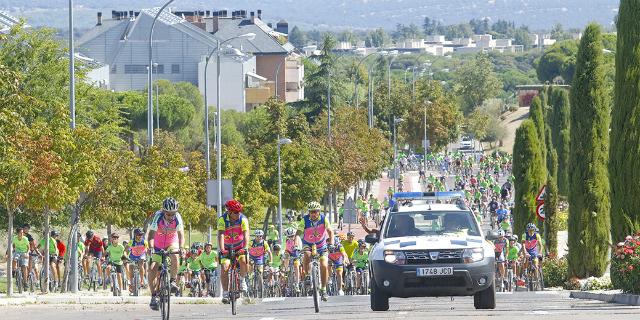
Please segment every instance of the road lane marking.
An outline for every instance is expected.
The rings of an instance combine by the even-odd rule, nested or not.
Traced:
[[[264,298],[263,297],[262,302],[276,302],[283,301],[287,298],[283,297],[275,297],[271,298]]]

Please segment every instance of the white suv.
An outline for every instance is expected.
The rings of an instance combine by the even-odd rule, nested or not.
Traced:
[[[472,212],[465,207],[460,192],[408,192],[395,194],[396,205],[386,216],[378,234],[365,237],[367,242],[373,244],[370,256],[371,310],[376,311],[388,311],[390,297],[474,296],[474,305],[476,309],[495,309],[495,290],[494,286],[495,260],[493,244],[484,239],[483,233]]]

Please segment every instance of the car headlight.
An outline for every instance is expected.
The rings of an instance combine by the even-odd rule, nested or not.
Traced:
[[[463,257],[464,263],[471,263],[481,261],[484,259],[484,249],[480,247],[481,248],[473,248],[465,249],[463,253]]]
[[[385,262],[392,264],[400,265],[406,263],[406,256],[404,252],[400,251],[391,251],[389,250],[384,252],[384,258]]]

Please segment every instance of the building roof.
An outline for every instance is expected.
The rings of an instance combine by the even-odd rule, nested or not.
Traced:
[[[20,23],[20,19],[17,18],[4,11],[0,11],[0,33],[6,33],[14,26]],[[25,24],[24,27],[30,27],[29,25]]]
[[[231,45],[245,52],[256,54],[271,54],[276,53],[283,54],[287,54],[293,51],[294,47],[290,43],[280,44],[277,38],[278,33],[271,29],[259,19],[255,18],[253,23],[248,19],[229,19],[225,18],[218,21],[218,30],[213,36],[223,40],[249,33],[256,34],[255,39],[251,40],[245,39],[238,39],[230,41]]]

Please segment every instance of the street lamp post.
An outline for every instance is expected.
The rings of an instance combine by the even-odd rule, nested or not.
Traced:
[[[159,105],[159,91],[158,80],[156,80],[155,85],[155,89],[156,107],[155,105],[156,111],[156,127],[159,132],[160,127],[159,116],[160,116]],[[158,71],[158,63],[153,63],[153,67],[155,68],[156,77],[157,79]]]
[[[385,51],[377,51],[379,52],[374,52],[367,55],[360,60],[356,67],[354,79],[355,105],[356,108],[359,108],[358,93],[359,68],[362,63],[368,58],[373,55],[379,54],[381,55],[385,55],[388,53]]]
[[[204,98],[205,120],[205,156],[207,177],[207,181],[211,178],[210,151],[209,120],[209,107],[208,100],[207,73],[209,62],[214,53],[216,53],[217,63],[217,67],[216,74],[217,78],[216,89],[216,108],[217,110],[215,114],[216,132],[216,142],[217,176],[218,191],[217,197],[217,213],[220,217],[222,213],[222,182],[221,149],[221,109],[220,86],[221,75],[220,68],[220,49],[223,44],[235,39],[255,39],[255,33],[248,33],[239,36],[233,37],[221,42],[216,39],[216,48],[210,52],[205,61],[204,76]]]
[[[427,100],[425,105],[424,114],[424,139],[423,146],[424,152],[423,165],[423,169],[426,175],[427,165],[427,106],[431,105],[432,103],[431,101]]]
[[[278,163],[277,161],[278,171],[278,223],[279,241],[282,245],[282,231],[283,233],[282,226],[282,199],[281,164],[281,145],[289,144],[293,141],[287,138],[282,138],[278,135],[277,151]]]
[[[147,87],[148,91],[147,104],[148,109],[147,112],[147,117],[148,143],[151,147],[154,143],[153,128],[153,99],[152,95],[153,73],[153,62],[152,58],[153,42],[153,34],[154,28],[158,18],[165,8],[175,0],[170,0],[164,4],[156,14],[152,22],[149,35],[148,46],[148,83]]]
[[[394,115],[393,128],[393,149],[394,147],[393,156],[393,160],[394,166],[393,164],[394,176],[394,193],[397,189],[397,178],[398,174],[397,169],[397,142],[396,125],[404,120],[401,118],[396,118]]]
[[[75,64],[74,57],[75,55],[74,40],[73,8],[74,4],[73,0],[69,0],[69,57],[70,65],[69,63],[70,83],[69,87],[70,91],[69,98],[70,115],[71,121],[70,125],[71,129],[75,129],[76,125],[75,104]],[[77,254],[70,254],[70,266],[74,266],[70,269],[69,276],[69,286],[72,293],[77,294],[78,292],[78,269]],[[72,233],[70,247],[72,248],[76,248],[78,239],[75,233],[77,233],[77,223],[79,214],[77,204],[73,206]],[[9,282],[7,293],[11,294],[11,285]]]
[[[274,95],[276,98],[277,101],[278,97],[278,81],[279,71],[282,65],[286,60],[286,57],[285,60],[281,61],[278,65],[275,72],[275,90]],[[286,79],[285,80],[286,82]]]

